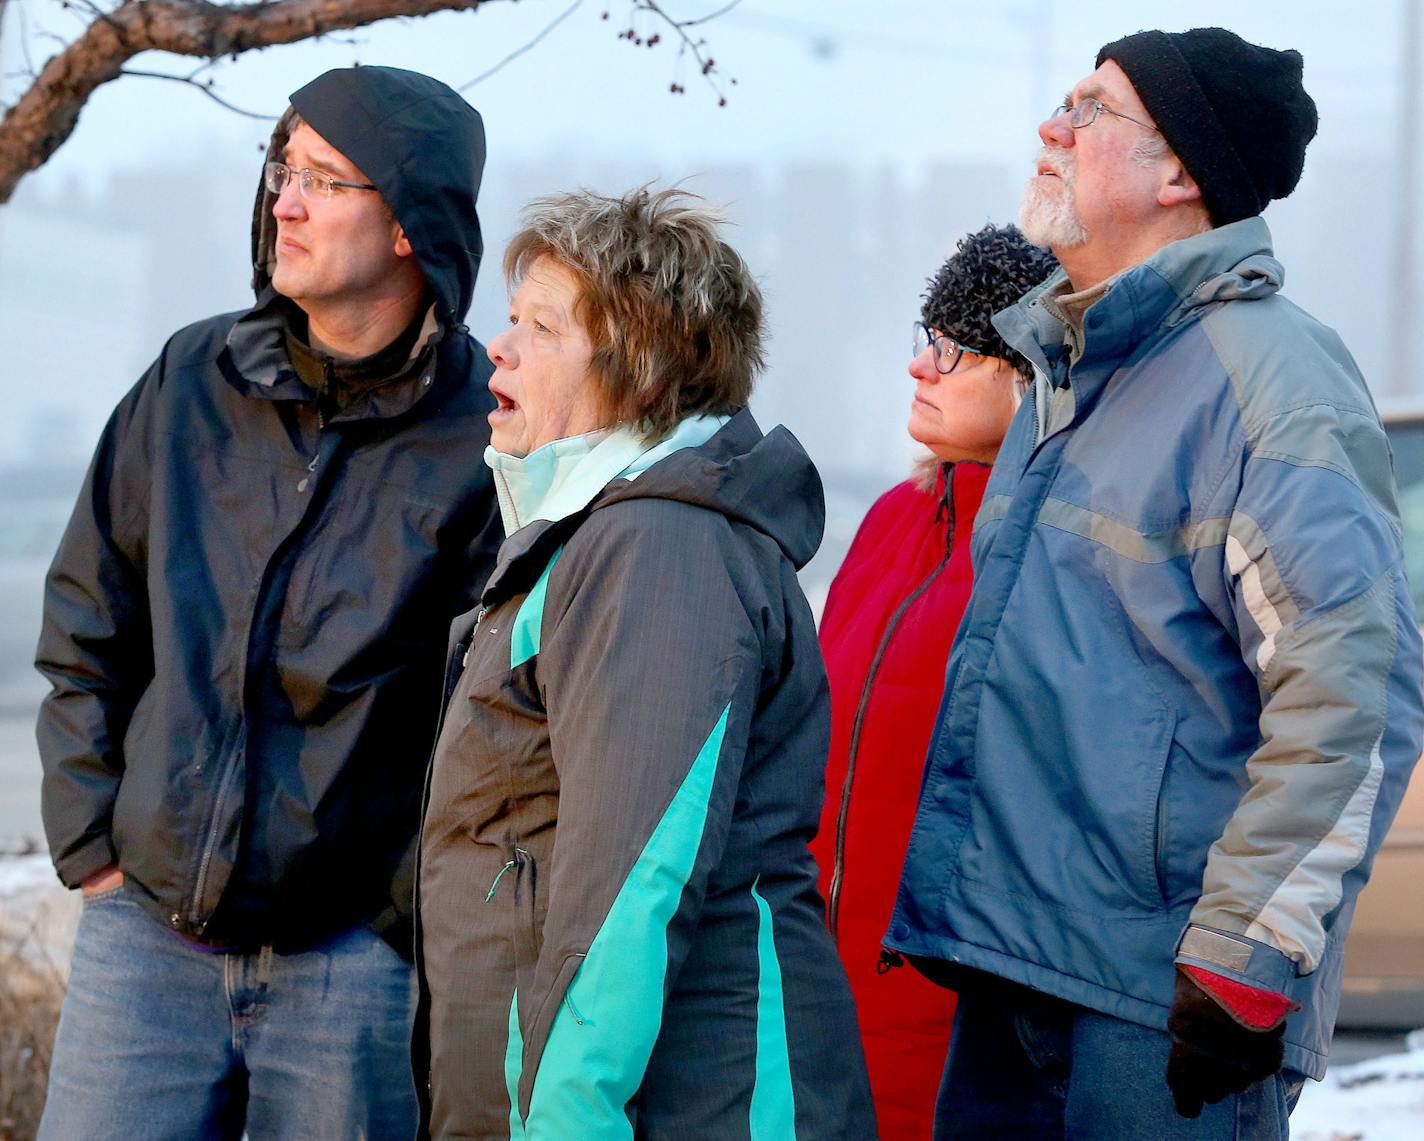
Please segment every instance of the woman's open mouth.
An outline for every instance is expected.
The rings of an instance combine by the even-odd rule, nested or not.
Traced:
[[[492,423],[495,417],[511,414],[518,410],[518,403],[511,397],[491,383],[489,390],[496,400],[497,406],[489,415]]]

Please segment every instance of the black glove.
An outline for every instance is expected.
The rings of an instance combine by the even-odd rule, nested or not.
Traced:
[[[1283,1042],[1286,1008],[1272,1024],[1257,1026],[1246,1020],[1226,999],[1213,994],[1179,966],[1168,1026],[1172,1041],[1166,1079],[1179,1115],[1196,1119],[1205,1103],[1216,1103],[1278,1072],[1283,1062]],[[1264,996],[1277,997],[1270,992],[1256,992]]]

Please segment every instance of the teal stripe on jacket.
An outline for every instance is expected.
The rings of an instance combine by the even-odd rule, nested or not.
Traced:
[[[511,657],[510,668],[514,669],[533,658],[540,652],[543,614],[550,574],[563,549],[559,547],[554,553],[546,567],[518,610],[511,633]]]
[[[505,1057],[505,1067],[506,1085],[510,1102],[510,1141],[526,1141],[525,1125],[519,1111],[519,1083],[522,1070],[523,1040],[518,1013],[518,989],[512,993]]]
[[[633,1138],[625,1107],[637,1092],[661,1026],[667,964],[667,928],[676,913],[699,852],[731,704],[723,709],[682,783],[630,871],[566,993],[566,1001],[555,1015],[534,1083],[526,1126],[528,1141],[610,1141]]]
[[[750,1106],[750,1141],[795,1141],[795,1108],[791,1074],[781,970],[775,947],[771,908],[755,888],[759,878],[750,889],[758,910],[758,941],[759,982],[757,1010],[756,1079]]]

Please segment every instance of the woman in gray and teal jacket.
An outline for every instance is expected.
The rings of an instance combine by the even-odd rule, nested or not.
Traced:
[[[804,451],[783,428],[764,436],[744,407],[761,357],[762,301],[748,270],[690,195],[640,190],[615,200],[582,193],[538,201],[504,259],[512,293],[510,327],[491,341],[492,443],[489,453],[508,535],[478,610],[455,628],[454,685],[432,766],[419,872],[420,961],[430,1048],[430,1126],[435,1135],[598,1141],[615,1138],[871,1139],[876,1133],[848,985],[826,931],[808,842],[819,818],[829,726],[827,688],[811,614],[795,576],[819,544],[825,515],[819,478]]]

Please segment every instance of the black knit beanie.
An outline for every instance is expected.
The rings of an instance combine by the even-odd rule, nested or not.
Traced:
[[[1122,68],[1165,139],[1198,184],[1214,225],[1222,225],[1259,214],[1269,201],[1289,195],[1301,177],[1306,147],[1318,129],[1316,106],[1302,85],[1302,58],[1299,52],[1253,45],[1223,28],[1196,28],[1184,32],[1142,31],[1104,46],[1097,55],[1096,67],[1111,59]]]
[[[1056,270],[1059,264],[1051,252],[1028,241],[1015,225],[998,227],[991,224],[959,240],[956,251],[928,282],[921,313],[922,323],[972,348],[1009,361],[1026,377],[1032,376],[1032,367],[1022,355],[1010,348],[991,323],[992,315],[1012,305]]]

